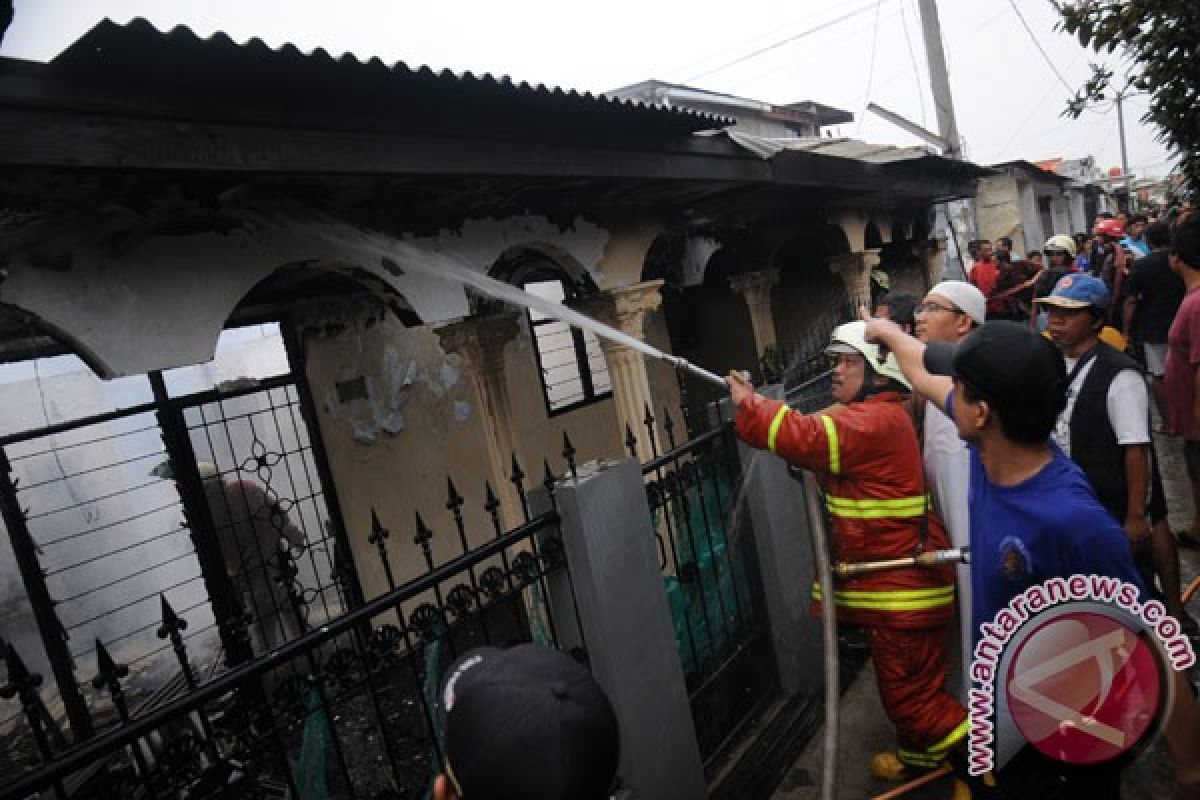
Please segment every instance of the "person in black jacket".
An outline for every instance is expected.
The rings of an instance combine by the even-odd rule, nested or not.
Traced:
[[[1052,436],[1059,446],[1084,472],[1102,505],[1123,525],[1148,586],[1153,586],[1157,574],[1168,611],[1189,632],[1197,629],[1181,602],[1178,553],[1166,523],[1167,509],[1162,485],[1153,451],[1149,423],[1149,400],[1142,369],[1133,359],[1099,340],[1111,296],[1102,279],[1082,273],[1062,277],[1050,295],[1037,301],[1048,311],[1047,332],[1064,355],[1068,376],[1067,404],[1058,419]]]
[[[1185,287],[1181,278],[1171,270],[1169,262],[1170,228],[1166,223],[1157,223],[1146,228],[1145,237],[1152,251],[1149,255],[1135,261],[1125,285],[1127,298],[1124,304],[1125,330],[1134,342],[1140,344],[1147,369],[1152,379],[1153,396],[1161,419],[1165,421],[1167,417],[1166,397],[1164,381],[1168,331],[1185,294]]]

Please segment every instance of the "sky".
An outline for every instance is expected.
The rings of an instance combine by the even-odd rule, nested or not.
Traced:
[[[916,0],[615,0],[585,4],[568,0],[448,0],[418,3],[407,0],[16,0],[15,18],[0,47],[0,56],[48,61],[105,16],[121,23],[142,16],[162,30],[184,24],[203,37],[221,30],[240,43],[256,36],[274,48],[289,42],[306,51],[320,47],[337,56],[346,51],[360,58],[508,76],[515,79],[598,93],[653,77],[775,103],[814,100],[851,111],[857,119],[834,132],[872,142],[912,144],[919,140],[864,110],[869,100],[936,130]],[[1055,29],[1057,14],[1047,0],[938,0],[956,116],[968,158],[979,163],[1093,155],[1102,169],[1121,164],[1116,110],[1109,103],[1072,121],[1060,115],[1068,99],[1089,75],[1089,60],[1124,69],[1117,59],[1084,50],[1075,39]],[[1129,168],[1137,177],[1164,174],[1170,167],[1167,150],[1156,141],[1154,128],[1140,121],[1149,99],[1142,95],[1124,103]],[[1018,11],[1029,24],[1033,37],[1023,28]]]

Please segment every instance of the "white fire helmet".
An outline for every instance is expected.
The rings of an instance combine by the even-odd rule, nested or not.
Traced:
[[[825,352],[832,354],[859,354],[865,359],[869,367],[879,374],[896,381],[911,390],[911,385],[900,369],[894,354],[889,352],[884,360],[880,363],[880,348],[875,344],[868,342],[865,337],[865,321],[853,321],[838,326],[832,333],[831,341]]]
[[[1058,234],[1049,238],[1042,247],[1044,251],[1056,250],[1065,251],[1072,259],[1077,255],[1077,248],[1074,238],[1065,234]]]

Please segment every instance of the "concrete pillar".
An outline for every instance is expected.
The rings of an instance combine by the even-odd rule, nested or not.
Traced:
[[[927,289],[942,281],[945,275],[947,248],[947,238],[943,236],[932,236],[921,245],[921,254],[926,280]]]
[[[765,269],[758,271],[736,275],[727,279],[732,290],[741,294],[749,309],[757,353],[761,356],[768,347],[775,347],[777,343],[776,332],[771,303],[771,290],[779,282],[780,274],[777,269]]]
[[[705,778],[658,556],[640,465],[628,458],[620,461],[590,462],[579,467],[577,479],[565,479],[556,485],[555,500],[561,519],[560,527],[569,576],[560,571],[550,575],[549,600],[564,648],[580,643],[569,638],[581,630],[592,673],[607,693],[619,719],[621,742],[620,778],[634,797],[649,800],[693,800],[706,796]],[[544,488],[530,492],[531,507],[539,513],[550,508],[550,500]]]
[[[650,460],[652,451],[643,421],[646,407],[653,407],[644,355],[640,351],[601,337],[600,342],[610,374],[619,427],[623,436],[626,426],[635,434],[639,459],[643,462]],[[659,290],[665,281],[654,280],[608,290],[575,304],[580,311],[638,340],[645,341],[644,323],[646,312],[658,310],[662,301]]]
[[[503,519],[510,528],[524,520],[519,496],[509,479],[511,460],[514,450],[509,397],[504,372],[504,347],[519,334],[518,313],[503,313],[486,316],[469,317],[436,329],[444,351],[458,354],[462,359],[463,370],[470,380],[484,430],[490,482],[500,501]]]
[[[752,448],[739,441],[738,452],[742,468],[742,501],[750,513],[763,594],[781,688],[788,694],[820,694],[823,684],[820,619],[811,614],[811,593],[815,575],[810,526],[802,485],[790,473],[786,462],[770,453]],[[766,396],[783,399],[782,386],[767,386],[759,390]],[[730,400],[721,402],[724,419],[733,417]]]
[[[871,293],[870,288],[870,274],[880,263],[880,249],[868,249],[863,251],[829,258],[829,268],[845,282],[848,295],[852,298],[856,306],[863,305],[870,306]]]

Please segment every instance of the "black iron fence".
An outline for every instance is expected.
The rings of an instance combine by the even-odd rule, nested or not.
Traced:
[[[2,645],[8,681],[0,688],[0,697],[19,708],[22,719],[15,741],[25,744],[25,752],[7,765],[0,783],[0,800],[50,793],[55,797],[346,797],[421,798],[440,763],[439,730],[433,697],[441,670],[460,652],[475,645],[537,640],[556,645],[561,624],[545,601],[548,577],[560,572],[570,584],[553,503],[553,478],[546,463],[544,483],[551,499],[550,511],[530,517],[524,473],[514,459],[513,480],[526,522],[505,532],[495,494],[489,485],[482,501],[491,530],[469,533],[462,511],[466,501],[448,479],[445,524],[430,526],[419,514],[413,524],[411,550],[387,545],[392,536],[375,515],[370,537],[389,582],[389,592],[355,609],[313,623],[293,568],[276,570],[298,636],[212,677],[199,669],[186,637],[194,621],[159,594],[156,636],[170,649],[175,667],[156,691],[135,701],[128,691],[130,671],[102,642],[95,642],[95,670],[89,682],[116,721],[105,732],[69,745],[45,707],[39,688],[43,677],[29,670],[14,644]],[[427,570],[399,586],[392,580],[391,557],[421,558]],[[437,564],[431,542],[444,536],[456,545],[454,557]],[[248,616],[227,633],[246,642],[252,635]],[[569,466],[573,470],[573,449],[564,436]],[[564,640],[583,641],[582,632],[572,631]]]
[[[654,522],[662,572],[696,727],[697,738],[706,771],[712,773],[742,731],[774,697],[777,682],[749,514],[738,499],[741,471],[731,425],[725,423],[679,446],[674,439],[675,423],[665,409],[661,420],[666,442],[658,442],[655,417],[647,407],[643,427],[653,458],[643,465],[647,497]],[[626,431],[626,444],[636,459],[637,441],[631,429]]]

